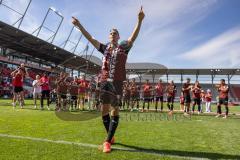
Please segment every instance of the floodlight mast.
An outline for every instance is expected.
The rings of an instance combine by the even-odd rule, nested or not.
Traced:
[[[22,16],[17,20],[17,21],[12,24],[13,26],[19,22],[18,27],[17,25],[18,30],[21,26],[23,20],[27,12],[32,1],[33,0],[29,0],[29,1],[25,10],[23,13],[21,13],[18,11],[14,9],[6,4],[3,3],[3,0],[0,0],[0,5],[1,5],[18,14]]]
[[[38,30],[37,34],[36,36],[38,37],[41,31],[44,26],[44,24],[50,12],[51,11],[55,13],[55,14],[61,18],[60,24],[59,22],[56,32],[55,30],[55,32],[51,30],[50,31],[54,33],[50,38],[47,38],[49,39],[47,40],[52,39],[50,42],[50,43],[54,43],[53,42],[57,34],[62,23],[64,18],[61,13],[54,8],[55,7],[50,7],[47,12],[46,15],[45,15],[43,20],[39,28],[36,29],[32,34],[33,34]]]

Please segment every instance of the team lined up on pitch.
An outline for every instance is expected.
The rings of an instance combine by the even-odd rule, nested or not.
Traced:
[[[174,108],[174,104],[177,91],[177,87],[172,80],[169,84],[166,84],[160,79],[158,83],[154,84],[150,83],[147,79],[143,86],[136,82],[134,77],[132,80],[123,81],[122,91],[123,89],[120,109],[125,110],[147,112],[151,110],[149,105],[153,103],[155,111],[163,112],[164,106],[164,102],[167,102],[167,110],[170,114],[175,110],[173,109],[182,111],[186,114],[195,113],[195,107],[197,104],[197,113],[199,114],[205,112],[209,113],[212,112],[211,103],[213,98],[210,88],[205,92],[197,80],[195,84],[191,84],[189,79],[183,84],[182,89],[178,92],[181,92],[180,101],[180,106]],[[101,89],[100,75],[97,77],[93,77],[89,82],[85,76],[76,77],[70,77],[68,73],[61,72],[55,79],[53,83],[45,72],[42,76],[36,74],[36,79],[32,82],[33,90],[34,109],[37,109],[37,100],[40,99],[40,109],[43,109],[43,103],[44,97],[47,101],[47,109],[50,109],[49,104],[53,102],[56,104],[55,109],[56,111],[79,110],[101,110],[101,101],[100,92],[106,92]],[[23,108],[24,101],[23,88],[23,79],[28,76],[28,72],[22,63],[16,70],[12,72],[14,90],[13,95],[13,107],[16,107],[16,101],[18,100],[21,108]],[[223,79],[219,84],[215,86],[219,93],[218,100],[217,116],[221,116],[221,104],[225,105],[226,112],[224,117],[226,118],[228,114],[228,87]],[[111,95],[111,91],[107,93]]]

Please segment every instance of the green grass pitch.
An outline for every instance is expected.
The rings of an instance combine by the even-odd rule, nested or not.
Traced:
[[[54,111],[38,110],[33,109],[32,101],[26,100],[27,105],[23,110],[18,107],[14,110],[11,105],[11,100],[4,100],[0,99],[0,160],[13,159],[62,160],[71,159],[71,160],[86,159],[120,160],[124,159],[128,160],[143,159],[168,159],[240,159],[240,116],[232,113],[240,113],[240,106],[230,107],[230,114],[229,119],[217,118],[213,115],[193,115],[190,117],[184,117],[181,113],[176,113],[169,117],[167,113],[158,113],[152,112],[146,113],[122,111],[119,126],[115,135],[116,141],[113,151],[109,154],[105,154],[98,150],[97,146],[102,143],[106,135],[102,122],[100,114],[95,112],[76,112],[59,114]],[[175,104],[175,108],[179,109],[179,104]],[[216,106],[213,106],[215,111]]]

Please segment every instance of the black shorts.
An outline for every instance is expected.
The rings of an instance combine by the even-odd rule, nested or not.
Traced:
[[[71,96],[71,100],[77,100],[77,96]]]
[[[168,104],[169,103],[173,103],[174,101],[174,96],[168,96],[167,99]]]
[[[130,96],[128,95],[124,95],[122,98],[123,100],[128,101],[130,100]]]
[[[60,95],[62,99],[66,99],[67,98],[66,94],[62,94]]]
[[[144,97],[144,102],[150,102],[152,97],[150,96],[146,96],[148,97]]]
[[[201,103],[201,99],[199,98],[194,98],[193,101],[193,103],[198,105],[199,107]]]
[[[139,100],[139,96],[137,95],[131,95],[130,99],[131,101],[135,101]]]
[[[43,90],[41,93],[42,97],[44,97],[49,98],[50,96],[50,90]]]
[[[160,96],[156,97],[155,96],[156,101],[164,102],[163,101],[163,96],[158,97]]]
[[[224,98],[219,98],[219,103],[220,105],[225,104],[223,105],[228,105],[228,97]]]
[[[16,87],[18,86],[14,87],[14,93],[19,93],[23,91],[23,87]]]
[[[105,104],[110,104],[114,107],[120,106],[121,104],[122,89],[123,83],[122,81],[113,81],[115,82],[103,81],[105,82],[101,82],[100,89],[100,98],[102,103]]]
[[[191,99],[190,95],[186,95],[185,97],[184,95],[184,103],[191,103]]]

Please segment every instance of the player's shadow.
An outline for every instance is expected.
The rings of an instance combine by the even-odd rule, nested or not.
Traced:
[[[86,121],[91,120],[97,118],[101,116],[101,112],[95,111],[85,111],[75,112],[63,111],[57,112],[59,111],[55,111],[55,113],[56,117],[57,117],[62,120],[67,121]]]
[[[164,156],[170,156],[178,158],[180,157],[185,158],[199,158],[216,159],[240,159],[240,155],[233,155],[217,153],[201,152],[180,151],[176,150],[167,150],[149,149],[136,146],[129,145],[120,143],[116,143],[114,144],[119,145],[127,148],[116,148],[118,147],[111,149],[114,150],[120,150],[132,152],[136,152],[154,154]]]

